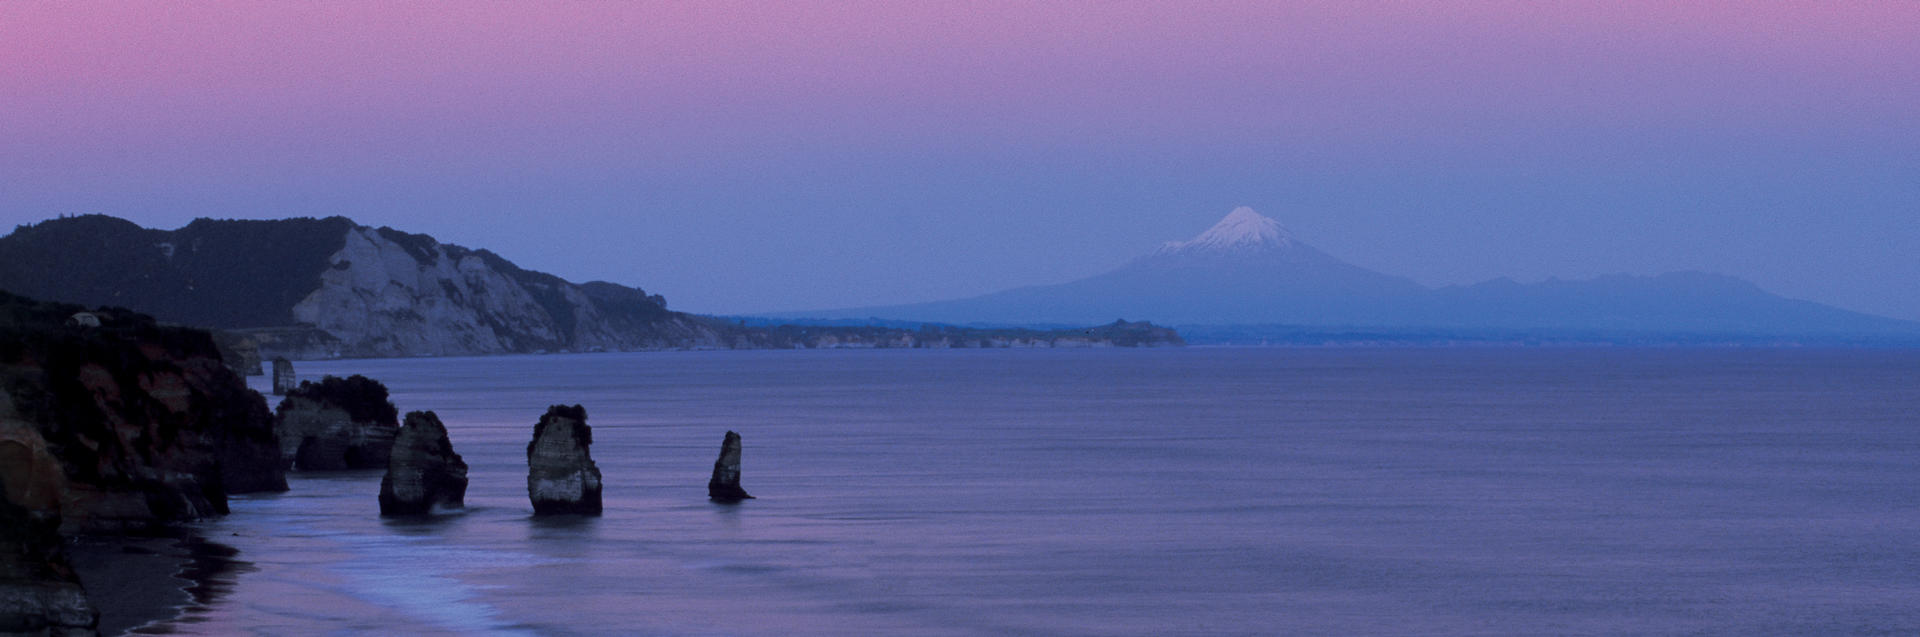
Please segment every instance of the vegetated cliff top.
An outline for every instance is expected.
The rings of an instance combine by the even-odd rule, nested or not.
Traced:
[[[288,410],[294,399],[303,399],[337,407],[347,412],[353,421],[398,427],[398,414],[396,406],[390,401],[389,391],[381,382],[356,374],[345,378],[328,375],[317,381],[302,381],[299,386],[289,391],[277,409],[281,414]]]
[[[275,326],[292,324],[291,308],[318,286],[329,257],[343,247],[346,232],[356,224],[344,217],[269,220],[228,220],[198,219],[176,230],[147,229],[125,220],[103,215],[81,215],[20,226],[0,240],[0,288],[34,297],[75,303],[129,307],[173,322],[216,328]]]
[[[107,306],[93,308],[71,303],[41,301],[0,289],[0,361],[46,356],[50,345],[57,343],[75,347],[96,348],[102,345],[132,340],[148,346],[161,348],[161,353],[180,355],[198,355],[217,351],[211,333],[201,330],[161,326],[153,317],[124,308]],[[85,315],[98,324],[84,329],[78,329],[76,315]]]
[[[0,291],[0,388],[20,419],[7,426],[25,425],[46,440],[47,449],[60,460],[68,481],[130,496],[62,500],[72,526],[100,528],[184,519],[224,512],[226,493],[285,489],[269,414],[264,399],[225,365],[211,335],[204,330],[160,325],[151,317],[120,308],[87,309],[73,304],[42,302]],[[143,433],[131,437],[116,429],[117,422]],[[115,497],[139,504],[111,504]]]

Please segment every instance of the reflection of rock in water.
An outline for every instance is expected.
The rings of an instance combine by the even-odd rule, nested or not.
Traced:
[[[207,540],[198,536],[189,536],[181,540],[180,545],[187,550],[190,558],[177,575],[190,582],[186,589],[193,603],[182,611],[180,619],[184,621],[194,621],[193,616],[204,614],[232,591],[239,575],[257,570],[253,564],[237,558],[239,551],[231,546]]]
[[[187,529],[167,529],[158,537],[111,538],[85,541],[75,548],[76,567],[100,611],[99,631],[103,634],[171,634],[179,631],[182,625],[201,622],[232,590],[241,574],[257,570],[251,563],[238,559],[237,548],[211,541]]]

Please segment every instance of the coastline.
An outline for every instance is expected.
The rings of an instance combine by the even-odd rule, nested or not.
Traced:
[[[204,609],[231,588],[234,575],[248,568],[245,562],[233,559],[238,551],[226,545],[210,541],[191,528],[174,527],[147,536],[98,536],[77,538],[70,545],[70,559],[99,615],[98,631],[102,635],[167,633],[166,625],[190,620],[197,610]]]

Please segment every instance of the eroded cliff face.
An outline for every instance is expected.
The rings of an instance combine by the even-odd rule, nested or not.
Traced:
[[[408,413],[395,441],[388,469],[382,480],[378,500],[382,516],[424,515],[439,509],[462,508],[468,483],[466,462],[453,449],[446,428],[433,411],[417,411]]]
[[[306,381],[289,391],[275,411],[275,426],[279,437],[281,454],[287,467],[305,470],[386,469],[398,429],[397,410],[390,401],[388,390],[378,382],[360,375],[345,378],[326,376],[318,382]]]
[[[59,502],[63,528],[75,532],[113,531],[225,513],[227,493],[286,489],[271,421],[262,396],[246,388],[243,379],[225,366],[207,331],[157,326],[150,318],[122,310],[95,310],[100,327],[68,325],[71,306],[39,304],[6,294],[0,301],[7,315],[0,323],[0,387],[8,396],[9,408],[0,413],[0,427],[11,440],[39,439],[62,464]]]
[[[0,629],[67,634],[89,633],[94,619],[60,546],[63,534],[121,532],[226,513],[228,493],[286,489],[278,448],[264,399],[226,366],[207,331],[159,326],[149,317],[106,307],[83,313],[78,306],[40,303],[0,292],[0,496]]]
[[[528,491],[536,515],[576,514],[597,516],[602,513],[602,476],[591,456],[592,432],[586,421],[586,411],[580,406],[553,405],[536,424],[533,437],[527,448],[529,468]]]
[[[294,318],[338,338],[340,351],[319,354],[363,356],[457,355],[563,350],[627,350],[710,345],[718,342],[717,332],[703,322],[665,311],[664,302],[623,287],[639,300],[617,298],[614,294],[591,295],[588,288],[547,275],[525,271],[490,253],[440,244],[425,236],[357,226],[347,231],[343,247],[329,258],[329,267],[320,274],[320,286],[292,307]]]
[[[68,559],[64,541],[59,532],[61,499],[67,484],[62,466],[35,430],[16,425],[22,421],[6,393],[0,393],[0,498],[0,571],[0,633],[89,634],[98,617]]]

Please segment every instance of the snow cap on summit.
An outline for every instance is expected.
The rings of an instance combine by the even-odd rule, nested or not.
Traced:
[[[1219,252],[1270,247],[1291,247],[1293,238],[1290,232],[1278,222],[1260,214],[1249,207],[1242,206],[1235,209],[1212,227],[1189,241],[1168,242],[1160,249],[1160,253],[1196,251],[1208,251]]]

